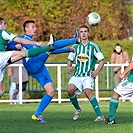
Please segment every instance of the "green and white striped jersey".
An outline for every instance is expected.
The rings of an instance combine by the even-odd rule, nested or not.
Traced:
[[[90,41],[89,41],[87,45],[83,45],[82,43],[73,45],[74,50],[75,48],[75,53],[73,53],[71,52],[68,57],[68,61],[69,60],[73,62],[76,58],[76,64],[74,72],[74,76],[79,76],[81,77],[90,76],[91,72],[92,71],[94,70],[96,62],[98,61],[96,60],[104,60],[104,57],[99,46],[96,44]]]
[[[133,83],[133,69],[132,69],[129,74],[127,78],[128,81]]]
[[[12,34],[12,33],[5,30],[0,30],[0,51],[5,51],[5,49],[8,43],[8,41],[13,41],[14,40],[16,36]]]

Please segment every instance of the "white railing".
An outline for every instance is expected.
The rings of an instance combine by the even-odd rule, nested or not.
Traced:
[[[48,68],[50,65],[50,67],[52,66],[57,67],[57,84],[58,98],[56,99],[52,99],[52,101],[55,101],[59,103],[66,101],[70,101],[67,97],[67,99],[62,98],[61,93],[61,88],[62,90],[61,83],[62,82],[61,79],[62,81],[61,76],[61,67],[67,66],[67,64],[45,64]],[[0,100],[0,102],[19,102],[21,104],[24,102],[39,102],[42,100],[40,99],[31,99],[23,100],[22,97],[22,69],[23,65],[21,64],[13,64],[9,66],[18,66],[19,68],[19,100]],[[99,93],[98,80],[98,75],[95,80],[95,94],[98,101],[103,100],[110,100],[111,96],[109,97],[103,98],[99,97]],[[103,65],[106,67],[121,66],[121,70],[122,72],[124,71],[124,67],[128,65],[129,64],[110,64],[108,63]],[[78,98],[78,101],[88,101],[88,99],[86,98]],[[107,85],[108,87],[108,83],[109,79],[107,79]],[[97,68],[98,64],[96,64],[95,69]],[[125,100],[124,98],[123,102]],[[108,72],[107,73],[108,75]]]

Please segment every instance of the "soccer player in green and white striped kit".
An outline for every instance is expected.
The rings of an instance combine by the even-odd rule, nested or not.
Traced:
[[[122,73],[118,76],[122,79],[123,79],[114,89],[114,91],[111,98],[109,105],[109,113],[108,117],[109,117],[107,121],[106,120],[105,124],[116,124],[115,118],[116,112],[118,108],[119,102],[119,98],[120,96],[126,99],[128,97],[132,98],[130,100],[132,103],[133,97],[133,60],[126,68],[123,73]],[[127,73],[128,75],[126,78]]]
[[[96,77],[101,70],[104,64],[104,57],[99,46],[96,44],[90,41],[88,38],[90,34],[89,28],[85,25],[81,25],[79,28],[80,40],[81,41],[80,44],[74,44],[73,47],[75,49],[75,53],[73,53],[71,52],[68,57],[68,61],[67,68],[68,74],[71,74],[72,72],[72,64],[74,60],[76,60],[76,64],[73,76],[70,79],[67,88],[67,90],[70,100],[77,111],[74,113],[73,120],[77,120],[79,117],[81,112],[81,108],[77,100],[76,94],[80,94],[84,91],[85,96],[88,98],[96,114],[96,119],[93,121],[103,121],[105,120],[104,117],[101,112],[99,105],[95,96],[93,96],[94,81]],[[95,65],[97,61],[98,60],[99,60],[99,64],[96,70],[95,69]]]

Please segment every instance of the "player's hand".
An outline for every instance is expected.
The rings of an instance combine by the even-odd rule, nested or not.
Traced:
[[[75,51],[76,50],[72,47],[70,47],[70,51],[74,53]]]
[[[69,66],[67,68],[67,73],[70,74],[72,73],[72,68],[73,67]]]
[[[124,75],[126,74],[122,73],[118,75],[120,76],[119,77],[122,79],[126,76]]]
[[[21,50],[22,49],[22,45],[20,44],[16,44],[15,46],[17,50]]]
[[[92,71],[91,74],[92,77],[95,78],[96,78],[96,77],[98,74],[98,72],[96,71]]]

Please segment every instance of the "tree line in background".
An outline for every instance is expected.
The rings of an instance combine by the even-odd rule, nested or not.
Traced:
[[[126,4],[125,0],[71,0],[1,0],[0,3],[0,17],[3,17],[7,22],[8,26],[8,30],[16,34],[17,35],[23,34],[23,31],[22,26],[25,20],[30,19],[35,20],[37,25],[38,35],[35,39],[44,41],[49,40],[49,36],[51,33],[55,35],[56,39],[70,38],[71,37],[75,34],[75,31],[76,27],[82,24],[86,24],[90,27],[91,31],[91,39],[96,40],[120,40],[127,39],[129,34],[129,30],[132,23],[130,17],[131,16],[130,9],[128,4]],[[94,27],[90,26],[89,25],[86,20],[87,15],[92,12],[96,12],[100,14],[101,16],[101,22],[98,26]]]

